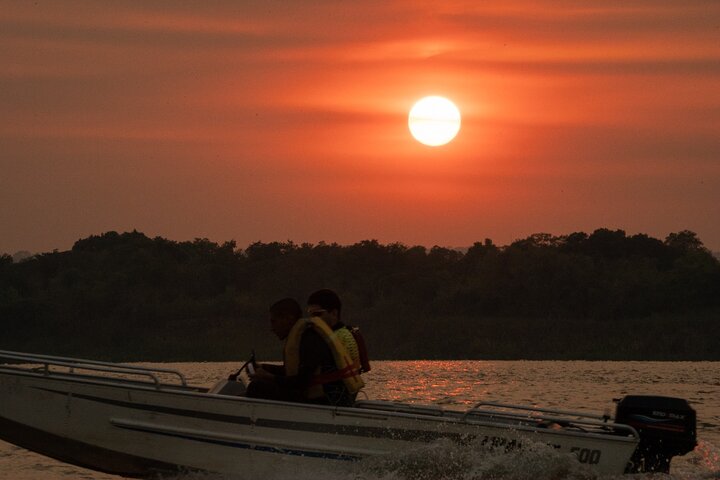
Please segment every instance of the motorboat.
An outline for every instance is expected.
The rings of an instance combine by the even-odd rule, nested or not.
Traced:
[[[435,406],[360,399],[350,408],[255,399],[243,396],[244,388],[240,380],[224,380],[212,388],[189,385],[182,373],[174,370],[0,350],[0,439],[57,460],[99,471],[138,478],[189,471],[211,472],[220,474],[289,475],[305,469],[340,469],[369,457],[390,456],[440,440],[451,441],[467,448],[513,451],[538,442],[570,455],[602,474],[644,471],[667,471],[672,457],[692,450],[695,445],[695,413],[685,400],[666,397],[629,396],[619,400],[615,416],[480,401],[463,411]]]

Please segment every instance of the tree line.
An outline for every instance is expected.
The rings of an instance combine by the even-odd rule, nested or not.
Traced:
[[[137,232],[109,232],[78,240],[69,251],[42,253],[16,263],[9,255],[0,255],[0,349],[116,360],[240,360],[254,348],[263,359],[280,359],[280,345],[269,330],[266,311],[271,302],[289,295],[302,302],[317,288],[333,288],[343,299],[343,319],[362,328],[372,357],[379,359],[605,359],[632,360],[720,360],[720,264],[692,231],[680,231],[661,240],[642,234],[628,236],[623,230],[598,229],[590,234],[579,232],[566,235],[535,234],[502,247],[487,239],[465,250],[380,243],[372,239],[345,246],[332,243],[256,242],[243,249],[231,241],[219,244],[206,239],[178,242]]]

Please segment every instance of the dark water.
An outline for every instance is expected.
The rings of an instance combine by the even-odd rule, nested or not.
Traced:
[[[371,399],[442,405],[451,408],[464,409],[476,401],[485,400],[597,413],[614,410],[612,399],[628,394],[652,394],[686,398],[697,411],[699,445],[693,453],[674,459],[670,475],[647,475],[623,476],[624,479],[720,479],[720,362],[611,362],[553,361],[388,361],[375,363],[372,372],[366,375],[366,394]],[[322,472],[299,472],[291,479],[398,480],[563,479],[610,479],[614,477],[600,477],[569,458],[541,446],[512,454],[481,453],[450,443],[438,442],[390,460],[361,462],[353,472],[333,475]],[[57,462],[7,444],[0,442],[0,479],[79,479],[108,480],[121,478],[85,470]],[[210,386],[237,366],[232,363],[178,363],[162,366],[181,370],[191,383]],[[189,475],[182,479],[224,479],[218,476]]]

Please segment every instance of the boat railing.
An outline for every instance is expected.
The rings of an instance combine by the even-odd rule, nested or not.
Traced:
[[[609,415],[601,415],[582,412],[543,408],[521,405],[507,404],[496,402],[481,401],[475,404],[461,415],[461,420],[466,422],[473,417],[482,417],[512,421],[543,423],[548,426],[556,425],[562,428],[573,427],[581,430],[592,429],[612,430],[618,433],[623,433],[631,436],[638,437],[637,431],[632,427],[627,425],[611,422]]]
[[[416,405],[404,403],[379,400],[360,400],[355,403],[355,407],[359,408],[376,410],[389,411],[399,413],[417,414],[435,416],[443,416],[446,412],[441,406],[427,405]]]
[[[637,431],[632,426],[610,422],[610,415],[602,415],[521,405],[506,404],[497,402],[483,401],[477,403],[465,411],[450,409],[445,409],[439,406],[418,406],[401,402],[361,400],[355,403],[355,407],[384,412],[389,412],[413,415],[428,416],[451,418],[464,423],[488,422],[493,423],[504,423],[517,426],[525,426],[535,429],[539,428],[558,429],[572,429],[587,433],[610,433],[639,438]]]
[[[502,408],[510,410],[525,411],[530,414],[547,413],[565,416],[570,416],[580,418],[587,418],[597,420],[606,421],[610,418],[605,415],[591,414],[584,412],[570,411],[554,409],[542,408],[532,406],[507,404],[496,402],[480,401],[475,404],[465,412],[464,416],[467,416],[479,411],[480,407]]]
[[[61,374],[66,375],[79,375],[77,371],[95,372],[116,375],[144,377],[158,389],[164,386],[176,386],[187,387],[187,381],[183,374],[176,370],[163,368],[144,367],[106,362],[65,357],[0,350],[0,359],[10,360],[14,364],[24,364],[37,365],[41,367],[21,368],[22,370],[31,371],[48,376]],[[168,384],[161,381],[162,376],[177,377],[177,383]],[[51,367],[67,368],[67,371],[59,372]],[[118,378],[105,375],[91,375],[100,378]],[[18,369],[16,366],[0,365],[0,367]]]

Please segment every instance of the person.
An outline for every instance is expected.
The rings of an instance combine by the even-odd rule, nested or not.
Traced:
[[[311,317],[315,316],[319,317],[328,324],[335,334],[345,346],[352,358],[356,369],[363,373],[370,371],[370,365],[364,338],[360,332],[359,328],[346,325],[341,321],[342,304],[337,293],[329,289],[321,289],[311,294],[307,301],[307,312]]]
[[[283,365],[260,364],[256,368],[246,393],[247,397],[348,406],[353,404],[357,393],[363,385],[358,372],[352,365],[351,355],[325,322],[318,318],[301,318],[302,311],[297,301],[291,298],[285,298],[274,303],[269,310],[271,329],[283,342]]]

